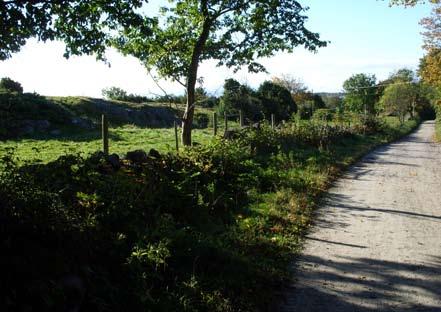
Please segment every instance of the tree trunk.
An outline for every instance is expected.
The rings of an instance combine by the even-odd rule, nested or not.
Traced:
[[[205,22],[204,20],[202,31],[197,41],[193,50],[192,58],[188,72],[187,77],[187,84],[186,88],[187,92],[187,98],[186,109],[183,117],[182,124],[182,144],[185,146],[190,146],[192,143],[192,126],[196,99],[195,94],[195,90],[196,86],[199,62],[200,57],[202,53],[209,35],[212,22],[209,18],[206,18]]]

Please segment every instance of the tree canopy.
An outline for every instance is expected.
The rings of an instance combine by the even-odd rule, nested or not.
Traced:
[[[137,14],[136,10],[141,7],[143,1],[137,0],[116,0],[112,1],[92,0],[60,0],[48,1],[44,0],[24,1],[9,0],[0,2],[0,60],[4,60],[10,57],[14,52],[18,52],[28,39],[33,38],[43,41],[58,39],[66,42],[66,49],[65,56],[85,54],[96,54],[98,58],[104,59],[105,48],[109,45],[112,34],[129,25],[142,29],[143,33],[148,33],[150,28],[148,23]]]
[[[441,89],[441,49],[433,49],[425,56],[420,60],[419,70],[419,74],[422,80],[426,83],[434,87]]]
[[[376,79],[375,75],[371,75],[360,73],[352,76],[344,82],[343,87],[346,93],[344,100],[345,106],[349,111],[361,113],[361,112],[370,113],[374,113],[374,107],[376,100]]]
[[[409,114],[413,115],[415,110],[416,99],[418,95],[418,89],[416,84],[410,84],[396,83],[390,85],[386,88],[382,97],[380,101],[380,105],[383,109],[386,114],[392,114],[398,116],[401,123],[403,123],[406,115]]]
[[[146,36],[136,27],[128,27],[114,42],[120,51],[138,58],[144,63],[147,68],[154,68],[160,76],[173,79],[179,82],[186,88],[187,96],[187,107],[183,119],[183,131],[182,138],[185,145],[191,144],[191,124],[194,112],[195,96],[195,87],[198,77],[198,68],[201,61],[208,60],[215,60],[219,66],[224,65],[236,71],[243,66],[247,67],[250,72],[258,72],[266,70],[258,61],[259,58],[272,56],[276,51],[284,51],[291,52],[295,46],[303,46],[309,50],[314,51],[319,47],[325,46],[326,42],[321,41],[318,34],[308,30],[305,25],[307,17],[303,14],[307,9],[294,0],[209,0],[172,0],[167,7],[162,8],[160,17],[152,24],[153,30],[153,36]]]

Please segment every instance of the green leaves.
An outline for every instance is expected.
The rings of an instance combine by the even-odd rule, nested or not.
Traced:
[[[363,112],[363,111],[372,113],[374,109],[374,106],[376,98],[376,79],[375,75],[361,74],[354,75],[344,82],[343,87],[347,94],[346,95],[344,100],[346,108],[353,112]]]
[[[66,1],[68,0],[46,1],[1,1],[0,6],[0,61],[9,58],[12,53],[19,51],[29,38],[36,37],[42,41],[58,39],[63,41],[67,44],[65,56],[84,54],[96,54],[98,58],[104,59],[105,49],[113,32],[129,25],[143,28],[144,32],[148,32],[143,23],[143,18],[135,12],[142,5],[143,1],[137,0],[133,1],[127,0],[106,1],[102,0]]]

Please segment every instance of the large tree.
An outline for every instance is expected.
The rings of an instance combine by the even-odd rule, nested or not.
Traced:
[[[235,70],[247,65],[249,71],[254,72],[264,71],[264,67],[256,61],[260,58],[268,57],[279,51],[292,51],[295,46],[303,46],[312,51],[327,44],[319,39],[319,35],[308,30],[305,25],[307,18],[304,14],[307,9],[295,0],[169,0],[167,6],[161,9],[160,16],[148,11],[147,0],[117,0],[113,1],[93,0],[78,0],[74,1],[60,0],[49,1],[45,0],[27,1],[7,0],[0,2],[0,24],[2,28],[0,40],[0,59],[10,58],[10,53],[18,51],[28,38],[36,37],[42,40],[61,39],[67,43],[66,57],[71,54],[96,53],[99,58],[104,58],[105,47],[111,44],[124,53],[135,56],[149,69],[155,69],[160,76],[173,79],[181,83],[186,89],[187,105],[183,120],[182,142],[186,145],[191,144],[191,129],[196,99],[195,87],[198,79],[198,67],[203,60],[216,59],[218,65],[224,65]]]
[[[344,99],[345,108],[350,111],[359,113],[363,112],[366,114],[374,112],[374,108],[377,95],[376,94],[376,79],[375,75],[371,75],[360,73],[352,76],[344,82],[343,87],[346,93]]]
[[[186,110],[182,122],[182,141],[185,146],[191,144],[191,128],[195,106],[195,86],[197,82],[199,65],[204,60],[216,60],[219,66],[225,65],[236,70],[243,66],[247,66],[250,72],[259,72],[265,70],[263,66],[256,61],[260,58],[272,56],[277,51],[292,51],[294,47],[301,45],[312,51],[327,44],[319,39],[319,35],[308,30],[305,25],[306,17],[303,13],[307,10],[294,0],[172,0],[167,7],[162,9],[162,15],[154,26],[154,36],[146,36],[136,27],[127,29],[115,42],[116,46],[124,53],[137,57],[149,68],[155,69],[160,76],[173,79],[181,83],[185,87],[187,98]]]
[[[429,53],[420,60],[419,70],[419,74],[422,80],[426,83],[441,90],[441,49],[432,49]]]

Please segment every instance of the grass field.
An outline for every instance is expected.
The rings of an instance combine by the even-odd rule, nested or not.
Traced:
[[[0,156],[5,154],[9,151],[14,150],[14,154],[20,161],[31,162],[48,162],[57,159],[59,156],[69,154],[79,154],[82,156],[86,156],[102,149],[101,135],[100,131],[83,131],[76,133],[70,131],[57,136],[44,135],[14,140],[0,141]],[[122,155],[126,152],[139,149],[148,150],[152,148],[164,153],[175,151],[175,134],[173,128],[157,129],[141,128],[134,126],[124,126],[110,129],[110,153],[115,153]],[[193,133],[193,142],[200,144],[204,144],[213,138],[212,129],[195,129]]]

